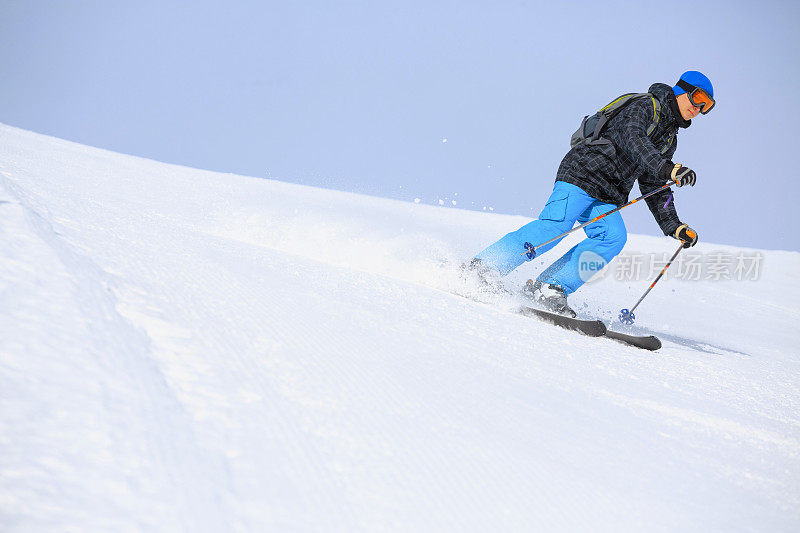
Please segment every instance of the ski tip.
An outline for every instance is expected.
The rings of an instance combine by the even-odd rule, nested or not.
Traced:
[[[631,335],[611,330],[608,330],[605,336],[609,338],[634,347],[651,351],[656,351],[662,347],[661,341],[656,337],[651,335],[643,336],[639,336]]]
[[[652,348],[648,348],[653,351],[660,349],[662,346],[661,340],[654,336],[652,337],[653,341]]]
[[[639,342],[634,344],[633,345],[646,350],[653,351],[659,350],[662,346],[660,339],[654,336],[647,336],[645,337],[641,337]]]

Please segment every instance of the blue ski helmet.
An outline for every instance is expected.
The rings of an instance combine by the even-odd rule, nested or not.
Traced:
[[[689,84],[704,90],[713,98],[714,94],[713,86],[708,77],[698,71],[686,71],[680,77],[680,79]],[[676,85],[672,89],[676,97],[686,92],[684,89]]]

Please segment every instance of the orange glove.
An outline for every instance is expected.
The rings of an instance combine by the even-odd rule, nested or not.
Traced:
[[[693,246],[697,243],[698,239],[697,232],[690,227],[686,224],[683,224],[677,228],[673,235],[673,237],[684,242],[684,248],[689,248]]]

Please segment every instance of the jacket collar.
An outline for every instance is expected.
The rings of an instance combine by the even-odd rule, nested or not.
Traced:
[[[688,128],[691,124],[691,120],[684,120],[679,109],[676,97],[671,86],[661,83],[651,85],[648,91],[661,101],[662,105],[662,112],[667,120],[673,122],[680,128]]]
[[[675,121],[680,128],[688,128],[691,124],[691,120],[685,120],[682,116],[678,105],[676,96],[672,93],[667,96],[669,102],[669,106],[672,112]]]

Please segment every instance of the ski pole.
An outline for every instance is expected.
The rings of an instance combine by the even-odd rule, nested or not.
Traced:
[[[627,203],[598,216],[567,231],[553,238],[535,246],[532,246],[531,243],[525,243],[525,252],[519,255],[525,255],[530,260],[536,256],[535,250],[562,238],[569,234],[597,221],[624,208],[665,189],[676,183],[677,182],[671,181],[662,186]]]
[[[661,278],[682,249],[685,241],[681,240],[681,244],[661,271],[660,273],[645,292],[631,309],[622,309],[620,312],[619,319],[623,324],[632,325],[635,320],[635,316],[633,312],[643,300]]]

